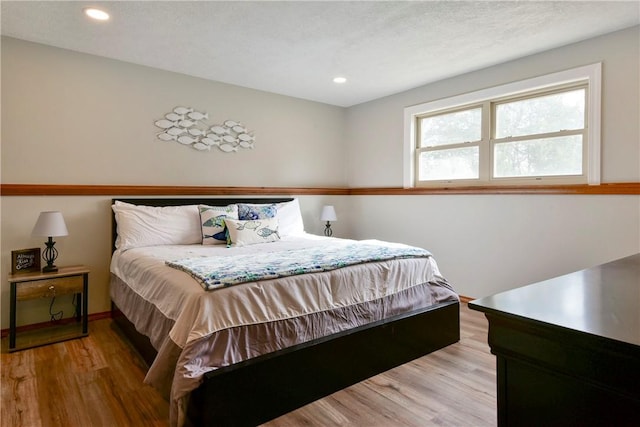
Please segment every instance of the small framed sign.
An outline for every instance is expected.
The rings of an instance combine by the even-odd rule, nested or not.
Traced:
[[[35,272],[40,270],[40,248],[32,248],[28,249],[16,250],[11,252],[11,274],[17,274],[29,272]]]

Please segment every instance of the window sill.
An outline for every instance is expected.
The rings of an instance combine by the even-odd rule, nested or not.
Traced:
[[[520,185],[486,186],[425,187],[405,188],[353,188],[349,190],[349,195],[473,195],[492,194],[515,195],[521,194],[546,195],[640,195],[640,182],[630,182],[628,183],[605,183],[598,185],[577,184],[573,185],[544,185],[526,186]]]

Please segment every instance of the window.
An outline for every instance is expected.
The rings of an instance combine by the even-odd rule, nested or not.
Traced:
[[[600,137],[600,63],[589,66],[411,107],[405,109],[405,186],[499,185],[572,184],[586,183],[599,185]]]
[[[482,139],[482,107],[473,107],[459,111],[439,113],[427,116],[420,116],[416,118],[419,131],[417,138],[417,168],[419,181],[429,181],[459,179],[479,179],[479,150]]]

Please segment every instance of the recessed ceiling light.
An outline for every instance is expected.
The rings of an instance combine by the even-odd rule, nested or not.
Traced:
[[[338,83],[339,84],[344,83],[348,80],[344,77],[335,77],[333,80],[334,83]]]
[[[102,10],[94,8],[84,8],[84,13],[91,18],[97,20],[103,21],[108,20],[110,16],[109,15],[108,13]]]

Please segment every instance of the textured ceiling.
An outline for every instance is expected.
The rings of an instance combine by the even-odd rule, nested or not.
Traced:
[[[104,2],[64,1],[3,1],[1,5],[1,30],[3,35],[223,82],[340,106],[349,106],[417,87],[424,84],[639,24],[640,20],[640,1],[472,1],[205,1],[124,1]],[[84,6],[101,6],[112,15],[107,23],[91,22],[81,13]],[[343,85],[335,85],[331,79],[339,74],[349,80]]]

